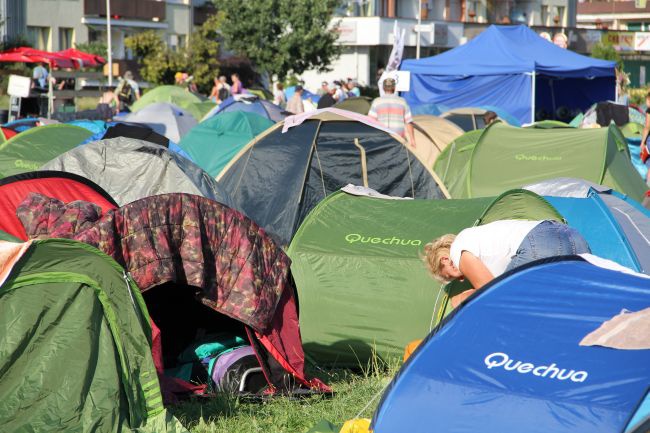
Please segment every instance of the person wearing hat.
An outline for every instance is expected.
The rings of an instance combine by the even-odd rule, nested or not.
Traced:
[[[319,100],[317,105],[317,109],[319,109],[331,107],[336,104],[335,94],[337,89],[336,90],[336,85],[333,81],[327,85],[328,92],[321,96]]]
[[[368,116],[376,120],[381,124],[401,136],[407,139],[412,147],[416,147],[413,125],[412,124],[413,120],[410,108],[405,100],[395,94],[396,82],[394,78],[386,78],[383,82],[384,95],[373,100],[369,111]]]
[[[300,114],[304,112],[304,108],[302,99],[303,89],[302,85],[296,85],[295,88],[294,93],[287,103],[286,110],[294,114]]]

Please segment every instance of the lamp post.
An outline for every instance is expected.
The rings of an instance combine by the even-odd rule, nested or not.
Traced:
[[[421,25],[422,5],[423,5],[421,0],[418,0],[418,5],[419,5],[418,9],[417,18],[417,31],[416,52],[416,59],[420,59],[420,55],[421,33]]]
[[[110,0],[106,0],[106,15],[107,37],[107,47],[108,63],[107,61],[108,67],[108,87],[112,86],[113,82],[112,71],[112,50],[111,21],[110,4]]]

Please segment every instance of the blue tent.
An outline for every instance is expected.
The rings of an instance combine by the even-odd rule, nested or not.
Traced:
[[[219,105],[206,114],[202,120],[205,120],[224,112],[242,111],[257,114],[276,122],[282,121],[289,114],[280,107],[268,101],[261,99],[254,95],[236,95],[228,98]]]
[[[401,369],[385,393],[373,419],[372,428],[375,433],[428,433],[433,431],[451,433],[488,432],[563,433],[602,433],[623,432],[636,414],[633,424],[648,417],[647,405],[637,412],[648,391],[650,382],[650,350],[624,350],[598,346],[579,346],[582,339],[625,309],[632,312],[644,310],[650,305],[650,279],[592,265],[577,257],[537,262],[501,276],[473,296],[439,325],[426,339]]]
[[[516,117],[522,124],[535,122],[534,114],[541,109],[552,115],[560,107],[584,111],[597,101],[615,99],[615,63],[591,58],[560,48],[540,37],[526,26],[497,26],[493,25],[468,43],[436,56],[417,60],[411,59],[402,62],[401,70],[411,72],[410,91],[402,94],[412,107],[422,104],[440,104],[451,108],[462,107],[494,106],[499,107]]]

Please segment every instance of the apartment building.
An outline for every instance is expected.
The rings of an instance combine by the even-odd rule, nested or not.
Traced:
[[[111,39],[114,58],[119,59],[129,59],[130,54],[124,45],[124,39],[130,35],[147,30],[159,30],[171,47],[179,47],[187,43],[189,35],[196,25],[200,25],[204,21],[209,4],[206,0],[109,0],[29,0],[0,0],[0,39],[5,40],[24,35],[35,48],[51,51],[56,51],[72,47],[77,44],[97,41],[106,42],[107,26],[107,3],[110,7],[111,27]]]
[[[576,0],[349,0],[341,2],[333,22],[339,25],[339,42],[342,46],[342,55],[332,66],[332,71],[328,73],[306,72],[302,77],[308,87],[317,89],[323,79],[356,78],[363,84],[375,83],[377,70],[384,67],[392,47],[394,23],[406,31],[404,58],[415,58],[418,34],[420,38],[420,57],[431,56],[464,43],[482,31],[488,24],[517,23],[541,27],[539,31],[560,31],[575,26]],[[421,25],[418,32],[418,15]]]

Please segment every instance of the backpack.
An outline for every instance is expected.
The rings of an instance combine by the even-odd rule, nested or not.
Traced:
[[[218,98],[220,101],[224,101],[226,99],[230,96],[230,93],[228,89],[224,86],[222,86],[218,91]]]
[[[134,93],[132,86],[127,82],[129,81],[125,81],[123,86],[118,94],[118,99],[123,102],[129,104],[133,103]]]

